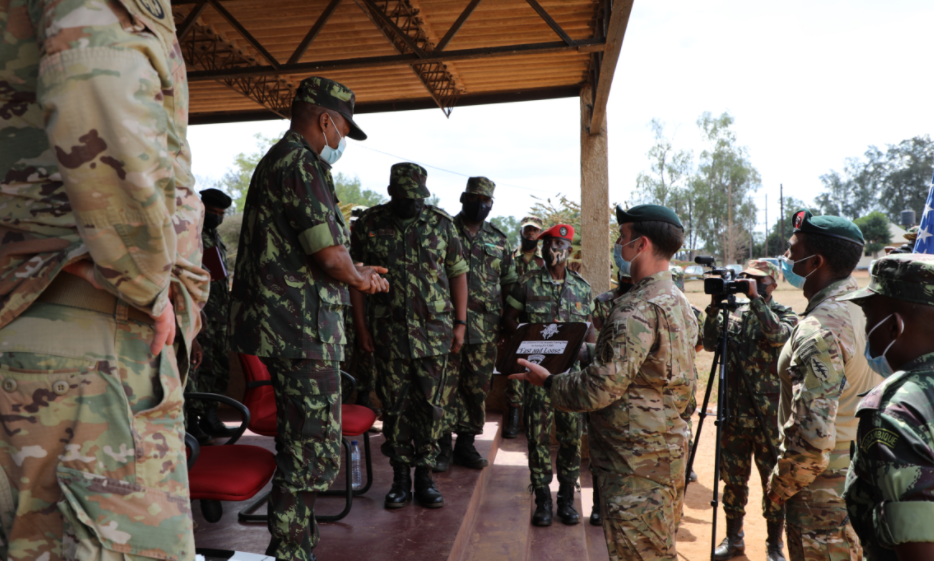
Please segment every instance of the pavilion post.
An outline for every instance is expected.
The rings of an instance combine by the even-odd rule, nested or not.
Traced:
[[[581,190],[581,225],[582,275],[590,284],[595,296],[609,290],[611,273],[611,236],[609,232],[610,214],[608,171],[608,144],[605,111],[601,112],[603,117],[598,131],[591,131],[593,112],[593,90],[591,84],[585,84],[581,90],[580,96]]]

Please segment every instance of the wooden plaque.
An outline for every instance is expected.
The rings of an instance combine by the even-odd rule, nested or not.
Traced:
[[[589,327],[588,323],[576,322],[566,323],[529,323],[520,325],[516,333],[505,347],[501,349],[497,364],[497,372],[506,375],[527,371],[524,367],[517,364],[517,359],[524,359],[540,365],[553,374],[563,373],[569,370],[576,360]]]

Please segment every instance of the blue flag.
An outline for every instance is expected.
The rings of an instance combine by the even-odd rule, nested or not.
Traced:
[[[913,252],[917,253],[934,254],[934,223],[934,178],[932,178],[932,185],[922,214],[917,237]]]

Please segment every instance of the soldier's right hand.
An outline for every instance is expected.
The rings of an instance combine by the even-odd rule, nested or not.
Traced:
[[[365,266],[362,264],[354,264],[363,281],[364,282],[355,287],[359,292],[367,294],[371,294],[383,292],[388,292],[389,288],[388,280],[379,275],[388,273],[388,269],[377,266]]]
[[[154,317],[154,336],[151,345],[151,352],[153,356],[158,356],[166,345],[171,345],[174,343],[176,330],[176,322],[174,310],[171,299],[167,304],[161,315]]]
[[[366,327],[360,327],[357,331],[358,344],[362,350],[368,353],[375,353],[375,345],[372,336]]]

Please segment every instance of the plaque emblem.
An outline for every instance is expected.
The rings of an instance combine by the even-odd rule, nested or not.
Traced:
[[[559,329],[556,324],[552,324],[545,327],[541,332],[542,336],[547,339],[557,334]]]

